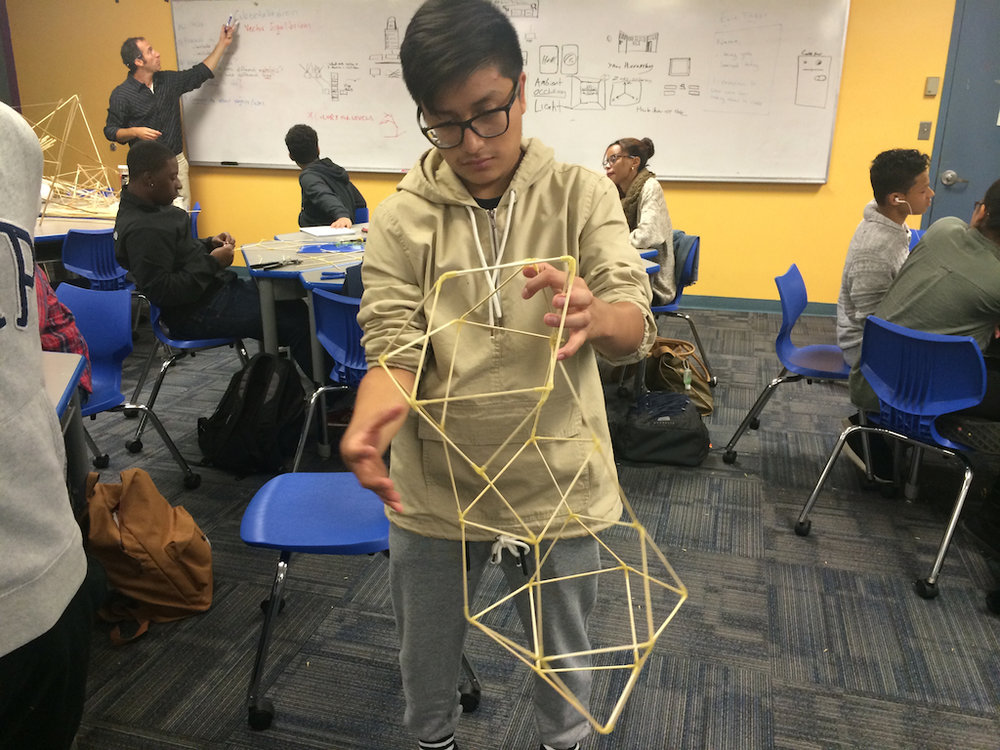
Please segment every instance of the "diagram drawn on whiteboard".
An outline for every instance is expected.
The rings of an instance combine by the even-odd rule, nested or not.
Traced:
[[[384,52],[370,55],[369,59],[372,64],[369,71],[372,78],[400,78],[402,74],[400,59],[400,34],[396,19],[393,15],[387,18],[384,30]]]

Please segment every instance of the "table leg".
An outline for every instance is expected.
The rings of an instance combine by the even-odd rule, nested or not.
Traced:
[[[278,353],[278,343],[275,302],[275,292],[272,280],[268,278],[259,277],[256,279],[260,300],[263,334],[263,351],[274,354]]]

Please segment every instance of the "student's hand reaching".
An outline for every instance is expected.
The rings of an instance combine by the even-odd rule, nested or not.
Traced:
[[[331,225],[331,227],[336,228],[349,228],[354,225],[349,218],[344,217],[336,220]]]

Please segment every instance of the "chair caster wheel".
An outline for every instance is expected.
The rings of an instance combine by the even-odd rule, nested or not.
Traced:
[[[104,454],[93,458],[92,463],[95,468],[99,468],[103,469],[108,467],[110,462],[109,454]]]
[[[133,454],[138,453],[142,450],[143,446],[141,439],[133,439],[126,442],[125,446],[129,453]]]
[[[274,718],[274,709],[273,704],[268,698],[258,698],[252,704],[248,706],[248,724],[251,729],[257,731],[265,730],[269,728]]]
[[[760,423],[759,418],[755,417],[749,421],[749,428],[755,430],[759,429]]]
[[[710,387],[715,388],[718,384],[718,379],[716,376],[712,376],[709,381],[709,383]]]
[[[139,409],[124,409],[123,414],[126,419],[135,419],[139,414]]]
[[[200,474],[194,473],[186,474],[183,481],[184,487],[187,489],[195,489],[200,486],[201,480]]]
[[[260,602],[260,609],[266,614],[269,604],[270,599],[265,599]],[[279,603],[278,608],[278,614],[282,613],[285,607],[285,600],[286,599],[282,598]]]
[[[728,464],[732,464],[736,462],[737,455],[736,451],[731,449],[726,451],[723,455],[723,459],[724,463]]]
[[[460,689],[460,703],[464,713],[472,713],[476,711],[479,706],[481,698],[480,690],[473,687],[468,683],[464,683]]]
[[[927,579],[919,579],[914,582],[914,586],[917,594],[924,599],[932,599],[938,596],[938,587],[936,583],[929,583]]]
[[[807,520],[803,521],[797,521],[794,527],[795,534],[803,537],[809,535],[811,528],[811,520]]]

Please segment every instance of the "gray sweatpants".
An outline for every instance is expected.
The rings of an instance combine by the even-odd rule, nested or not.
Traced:
[[[467,623],[463,611],[462,542],[429,538],[398,528],[394,523],[390,530],[390,586],[400,642],[400,664],[406,701],[405,724],[418,738],[429,742],[453,733],[461,713],[458,688]],[[545,653],[550,654],[585,652],[591,648],[585,628],[596,601],[597,576],[584,576],[545,585],[542,592]],[[536,677],[533,697],[537,730],[542,742],[555,747],[570,747],[590,733],[590,723],[540,678]],[[599,544],[590,537],[559,540],[542,569],[546,579],[597,570],[600,562]],[[491,542],[469,543],[469,584],[472,598],[491,553]],[[559,673],[562,679],[585,707],[590,705],[591,672],[585,671]],[[511,590],[524,585],[527,579],[516,557],[504,552],[502,568]],[[527,633],[532,633],[527,596],[516,598],[519,615]],[[577,657],[573,662],[563,661],[555,666],[586,665],[590,657]]]

